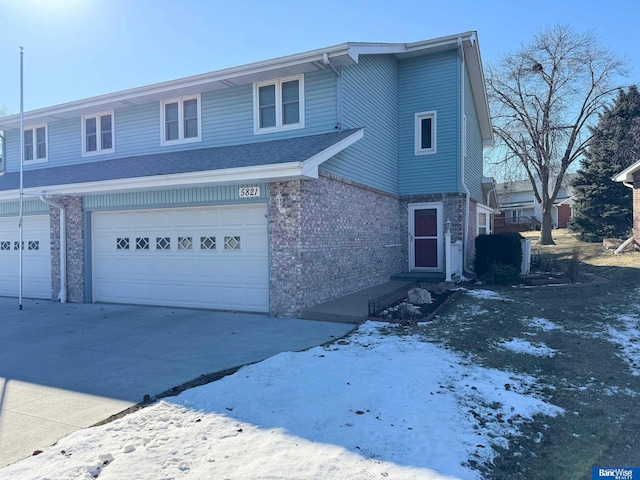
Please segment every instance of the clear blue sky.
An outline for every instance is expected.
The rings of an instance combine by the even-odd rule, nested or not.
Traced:
[[[640,24],[640,3],[636,0],[610,0],[606,2],[567,0],[511,1],[487,0],[367,0],[266,1],[240,0],[231,1],[211,0],[0,0],[0,105],[5,104],[10,113],[19,113],[19,46],[24,46],[25,111],[102,94],[351,41],[410,42],[477,29],[484,65],[493,63],[503,54],[530,40],[539,27],[568,22],[576,31],[595,30],[604,46],[629,59],[631,73],[625,83],[640,83],[640,59],[635,32]]]

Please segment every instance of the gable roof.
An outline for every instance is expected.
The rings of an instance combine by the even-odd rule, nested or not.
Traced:
[[[118,192],[133,190],[215,185],[310,178],[318,178],[319,165],[363,137],[364,129],[352,129],[333,133],[247,144],[146,155],[57,167],[29,170],[23,173],[24,192],[28,195],[55,194],[77,195],[93,193]],[[19,181],[19,171],[0,176],[0,200],[14,200],[18,197]]]
[[[633,177],[634,173],[640,171],[640,160],[627,168],[614,177],[613,180],[617,182],[633,182]]]
[[[351,42],[282,57],[164,82],[93,97],[31,111],[24,114],[25,127],[114,109],[143,104],[168,98],[223,89],[281,77],[348,65],[357,64],[361,55],[390,54],[399,58],[405,58],[459,48],[463,48],[475,102],[483,140],[487,143],[493,142],[493,134],[489,111],[483,71],[476,31],[462,33],[413,43],[375,43]],[[5,129],[19,128],[19,115],[12,115],[0,119],[0,130]]]

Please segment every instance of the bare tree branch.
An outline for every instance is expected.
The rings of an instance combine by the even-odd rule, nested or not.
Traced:
[[[522,46],[518,51],[505,55],[497,65],[487,69],[487,85],[493,116],[494,130],[503,154],[498,161],[505,169],[509,163],[518,163],[531,183],[536,201],[541,206],[542,216],[541,244],[553,244],[551,231],[553,203],[563,183],[563,177],[571,165],[583,156],[593,137],[588,128],[597,122],[597,116],[608,103],[617,89],[613,82],[620,76],[626,74],[625,61],[600,45],[598,39],[592,32],[578,33],[563,24],[540,30],[530,44]]]

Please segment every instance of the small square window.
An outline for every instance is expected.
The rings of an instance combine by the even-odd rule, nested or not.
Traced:
[[[204,236],[200,238],[200,249],[203,250],[215,250],[216,248],[216,238],[211,236],[208,236],[204,237]]]
[[[241,246],[240,241],[240,236],[225,236],[224,239],[224,249],[227,250],[240,250]]]
[[[170,237],[157,237],[156,240],[156,250],[170,250],[171,248],[171,242]]]
[[[35,240],[36,241],[28,241],[27,248],[30,251],[38,251],[39,249],[39,241]]]
[[[0,244],[0,251],[7,251],[11,250],[11,242],[7,241],[1,241]]]
[[[129,238],[117,238],[116,243],[116,249],[119,250],[129,250],[130,247]]]
[[[178,237],[178,250],[189,250],[193,249],[193,244],[192,237]]]
[[[426,112],[415,114],[415,155],[433,154],[436,153],[436,114],[436,111]]]
[[[147,237],[140,237],[136,238],[136,250],[149,250],[149,238]]]
[[[14,250],[20,250],[20,242],[18,241],[14,241]],[[24,250],[24,242],[22,242],[22,250]]]

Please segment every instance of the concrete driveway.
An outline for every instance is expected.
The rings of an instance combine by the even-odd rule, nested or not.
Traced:
[[[0,297],[0,468],[28,456],[35,450],[45,448],[75,430],[93,425],[142,401],[145,395],[154,396],[206,374],[260,361],[284,351],[299,351],[339,338],[355,328],[352,324],[273,318],[262,315],[173,308],[93,304],[63,304],[40,300],[25,300],[20,312],[17,299]]]

